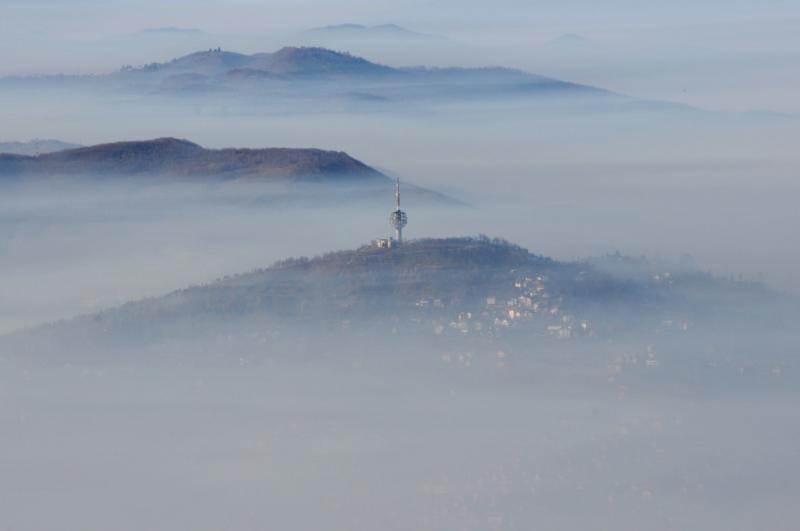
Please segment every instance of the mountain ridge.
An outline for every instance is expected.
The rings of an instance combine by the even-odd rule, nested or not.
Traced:
[[[288,46],[273,52],[261,52],[248,55],[219,48],[195,52],[161,63],[152,63],[139,67],[126,66],[111,76],[153,75],[161,79],[171,76],[191,73],[208,76],[209,82],[242,77],[251,79],[260,78],[265,81],[302,81],[308,79],[341,79],[366,80],[386,82],[452,82],[460,84],[477,83],[477,89],[487,82],[497,85],[505,90],[522,89],[540,84],[550,88],[557,86],[561,88],[593,92],[599,95],[612,94],[604,89],[570,82],[531,73],[518,69],[499,66],[467,67],[456,66],[442,67],[414,66],[394,67],[372,61],[353,54],[317,46]]]
[[[616,109],[621,100],[634,104],[638,101],[603,89],[500,66],[462,67],[390,66],[349,53],[318,46],[288,46],[273,52],[247,54],[215,48],[198,51],[163,62],[156,62],[137,66],[125,65],[115,72],[94,76],[37,76],[1,78],[0,84],[12,87],[31,85],[57,88],[82,87],[103,91],[100,97],[114,90],[136,97],[146,96],[140,102],[154,101],[158,98],[178,98],[185,103],[194,104],[205,97],[230,103],[233,95],[244,97],[248,106],[285,109],[285,105],[307,109],[306,102],[313,101],[318,109],[361,109],[372,112],[415,101],[426,105],[438,102],[512,98],[539,99],[544,103],[559,99],[582,105],[586,102]]]
[[[194,52],[162,63],[151,63],[141,67],[123,67],[120,73],[161,73],[192,72],[210,75],[223,75],[233,70],[259,70],[267,73],[286,76],[376,75],[400,74],[400,70],[385,66],[345,52],[340,52],[321,47],[304,46],[300,47],[284,47],[274,52],[261,52],[252,54],[224,51],[220,48]]]

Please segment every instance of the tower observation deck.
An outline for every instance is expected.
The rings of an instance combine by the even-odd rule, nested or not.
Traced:
[[[395,242],[398,244],[402,244],[403,240],[402,232],[408,222],[407,214],[401,210],[400,184],[399,177],[396,182],[395,197],[396,208],[390,215],[390,225],[395,231]]]

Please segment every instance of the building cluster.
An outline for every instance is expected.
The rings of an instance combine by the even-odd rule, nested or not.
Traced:
[[[567,339],[592,335],[593,331],[588,321],[579,319],[564,310],[562,306],[562,298],[551,295],[547,288],[548,277],[544,276],[520,276],[503,296],[489,294],[480,305],[469,310],[462,308],[445,318],[441,314],[446,314],[445,305],[441,299],[423,297],[416,302],[416,307],[429,316],[434,332],[438,335],[450,333],[496,336],[506,331],[523,329],[560,339]],[[421,324],[424,319],[418,316],[415,321]]]
[[[500,302],[493,296],[487,297],[485,312],[494,318],[494,328],[510,328],[534,324],[542,326],[542,331],[551,336],[563,339],[567,339],[581,335],[587,335],[591,333],[591,328],[588,321],[579,319],[563,310],[563,298],[551,295],[547,288],[548,276],[521,276],[514,284],[514,297]]]

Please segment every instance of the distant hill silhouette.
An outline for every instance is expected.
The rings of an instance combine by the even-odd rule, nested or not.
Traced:
[[[153,63],[138,68],[124,67],[117,77],[141,76],[172,85],[176,76],[206,76],[205,82],[222,86],[228,81],[243,80],[262,82],[265,87],[275,81],[299,82],[328,79],[356,84],[365,80],[373,84],[371,88],[377,91],[398,84],[412,83],[414,88],[403,92],[408,95],[436,95],[452,97],[459,94],[500,95],[511,93],[530,94],[540,89],[550,94],[555,88],[565,93],[579,93],[603,96],[610,94],[600,89],[553,79],[510,68],[498,67],[463,68],[459,67],[441,68],[415,67],[397,68],[375,63],[361,57],[320,47],[285,47],[273,53],[258,53],[250,55],[222,50],[218,48],[197,52],[162,63]]]
[[[289,109],[307,111],[312,108],[330,110],[365,108],[370,111],[395,105],[405,108],[412,101],[428,103],[516,98],[574,104],[585,110],[587,105],[617,111],[620,104],[638,108],[643,102],[594,87],[560,80],[505,67],[395,67],[382,64],[345,52],[316,47],[285,47],[273,53],[246,54],[214,48],[188,54],[168,61],[136,66],[126,65],[107,75],[87,76],[70,75],[14,77],[0,78],[0,85],[20,88],[27,87],[96,90],[99,101],[109,94],[121,93],[133,98],[145,96],[137,102],[146,105],[158,98],[176,97],[192,105],[205,100],[224,100],[226,105],[245,104],[252,107],[275,107],[284,112]]]
[[[317,47],[285,47],[273,53],[260,53],[249,55],[215,49],[197,52],[163,63],[155,63],[136,69],[128,69],[129,72],[155,72],[166,73],[189,72],[211,75],[218,75],[241,70],[257,71],[282,76],[356,76],[398,73],[395,69],[374,63],[347,53],[339,52]]]
[[[408,112],[410,103],[421,108],[443,104],[491,101],[507,103],[511,100],[553,106],[556,112],[587,112],[658,111],[695,112],[692,108],[664,102],[644,101],[591,86],[561,80],[506,67],[464,67],[388,66],[352,54],[319,47],[285,47],[273,53],[246,54],[214,48],[189,54],[164,62],[135,67],[128,65],[109,75],[86,76],[36,76],[0,78],[0,87],[93,91],[96,101],[111,104],[110,95],[121,95],[137,107],[167,103],[184,109],[209,104],[245,112],[263,108],[271,112],[381,112],[387,110]]]
[[[344,153],[312,149],[271,148],[267,149],[206,149],[189,141],[172,138],[163,138],[155,140],[111,143],[34,156],[12,155],[0,155],[0,177],[76,175],[108,176],[117,175],[140,176],[212,177],[224,180],[243,179],[278,180],[283,179],[321,180],[336,178],[388,181],[386,176]]]
[[[304,148],[226,149],[207,149],[189,141],[172,138],[161,138],[152,140],[109,143],[35,156],[0,153],[0,182],[18,182],[43,179],[106,180],[117,178],[130,184],[169,181],[208,183],[258,183],[283,185],[277,195],[254,196],[252,200],[265,204],[291,204],[322,205],[332,202],[389,200],[393,196],[394,179],[343,152]],[[405,194],[415,202],[455,206],[463,203],[443,194],[404,182]]]
[[[206,31],[196,28],[166,27],[159,27],[157,28],[146,28],[137,32],[137,35],[148,36],[157,36],[168,35],[172,36],[176,35],[181,36],[190,36],[207,35]]]
[[[386,24],[371,26],[367,26],[359,24],[347,23],[313,28],[305,31],[304,35],[311,37],[329,38],[336,39],[372,39],[409,41],[426,40],[444,40],[442,36],[416,32],[394,24]]]
[[[247,67],[252,60],[252,57],[242,54],[214,49],[212,50],[195,52],[175,59],[166,63],[154,63],[140,69],[140,71],[148,71],[189,72],[205,74],[211,74],[223,72],[232,69]]]
[[[251,63],[251,67],[277,74],[323,75],[373,75],[388,74],[396,71],[392,68],[370,62],[365,59],[345,53],[335,52],[324,48],[306,47],[286,47],[272,54],[259,54],[255,60]]]

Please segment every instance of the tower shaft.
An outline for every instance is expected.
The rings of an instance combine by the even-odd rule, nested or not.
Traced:
[[[400,201],[400,185],[399,176],[396,181],[395,197],[396,201],[396,210],[401,210]]]
[[[396,211],[401,213],[400,188],[399,176],[396,181],[395,200],[396,198]],[[396,228],[395,233],[396,239],[398,243],[402,243],[402,230],[403,228],[401,224],[397,224],[395,228]]]
[[[403,237],[402,233],[403,229],[407,224],[407,215],[401,209],[400,183],[398,178],[396,182],[395,197],[396,209],[392,213],[390,219],[390,224],[395,230],[395,241],[399,244],[403,242]]]

